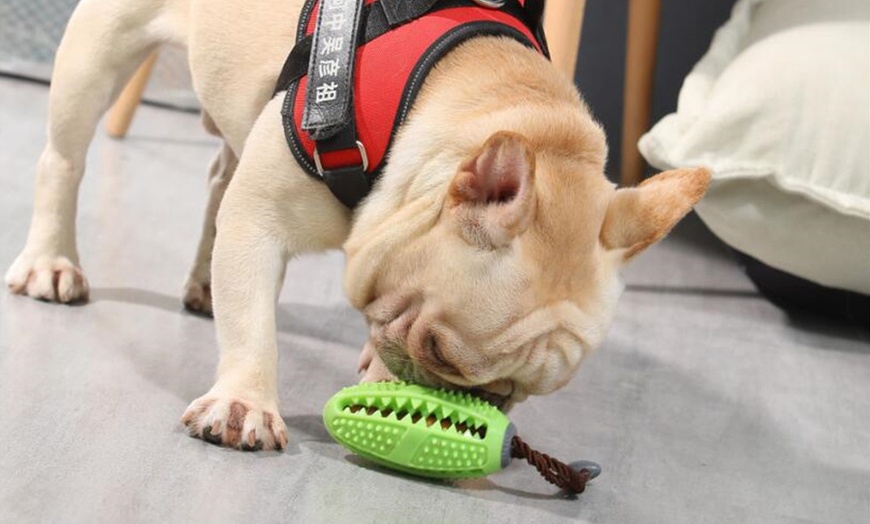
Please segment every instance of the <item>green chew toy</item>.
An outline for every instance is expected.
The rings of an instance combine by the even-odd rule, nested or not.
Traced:
[[[417,476],[453,479],[485,476],[506,467],[512,458],[523,458],[536,467],[547,480],[564,489],[581,494],[588,480],[598,475],[601,467],[591,462],[578,462],[569,466],[531,448],[516,434],[515,427],[503,413],[493,406],[469,394],[435,389],[399,382],[364,383],[345,388],[332,397],[324,407],[324,421],[327,429],[334,439],[350,450],[381,465]]]

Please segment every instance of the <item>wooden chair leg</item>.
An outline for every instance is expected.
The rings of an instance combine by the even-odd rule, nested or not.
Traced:
[[[626,54],[621,161],[621,183],[627,186],[636,185],[642,179],[645,163],[637,147],[637,142],[647,130],[650,124],[653,80],[660,22],[661,0],[629,0]]]
[[[123,90],[114,104],[108,111],[106,122],[107,133],[114,138],[122,138],[126,135],[140,101],[158,55],[155,51],[140,66]]]
[[[544,15],[544,28],[546,33],[552,61],[557,68],[564,73],[573,81],[575,74],[575,70],[579,46],[586,0],[549,0]]]

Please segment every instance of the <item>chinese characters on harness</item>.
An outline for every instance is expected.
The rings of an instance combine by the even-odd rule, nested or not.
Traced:
[[[342,50],[353,44],[344,40],[348,32],[343,31],[345,23],[351,23],[346,20],[343,10],[346,2],[356,0],[321,0],[321,28],[322,34],[321,46],[318,54],[316,71],[319,82],[315,89],[315,97],[314,102],[318,104],[336,100],[338,93],[338,84],[337,80],[341,71],[341,63],[338,57]]]

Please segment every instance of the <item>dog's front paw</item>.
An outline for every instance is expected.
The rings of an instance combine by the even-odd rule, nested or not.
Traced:
[[[247,451],[283,449],[287,446],[288,440],[286,427],[278,412],[277,403],[258,402],[244,399],[240,396],[218,395],[209,393],[192,402],[182,417],[182,421],[188,429],[191,436],[216,444]]]
[[[213,316],[212,305],[211,288],[209,282],[190,277],[185,284],[184,289],[183,304],[187,310],[209,316]]]
[[[89,286],[86,278],[80,267],[69,258],[65,256],[51,256],[47,255],[33,256],[25,252],[17,258],[6,274],[5,281],[9,290],[15,294],[26,295],[36,299],[54,302],[71,303],[87,300],[89,291]]]

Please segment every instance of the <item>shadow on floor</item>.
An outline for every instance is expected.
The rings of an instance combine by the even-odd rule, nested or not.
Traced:
[[[137,305],[177,314],[170,328],[177,330],[176,337],[181,340],[181,347],[161,347],[145,340],[132,340],[118,348],[130,361],[139,375],[186,403],[207,391],[213,383],[213,372],[218,362],[218,350],[211,318],[185,311],[177,297],[140,289],[128,288],[96,288],[91,290],[91,303],[111,302]],[[313,357],[303,350],[292,355],[299,365],[308,365],[332,376],[346,375],[333,368],[340,362],[348,365],[348,374],[352,375],[356,362],[356,355],[366,336],[366,329],[362,317],[352,308],[320,307],[303,304],[280,304],[276,311],[279,335],[308,338],[312,344],[319,346],[330,344],[336,347],[352,349],[353,355],[336,359],[321,359],[316,362],[307,362]],[[284,344],[279,344],[279,352],[284,353]],[[304,420],[296,422],[306,425]],[[323,366],[334,366],[327,369]]]
[[[292,334],[361,348],[367,331],[362,315],[350,307],[323,307],[307,304],[279,303],[276,309],[276,319],[278,332]],[[183,308],[180,298],[147,290],[123,287],[116,288],[95,288],[90,291],[90,303],[104,302],[118,302],[141,305],[166,311],[210,320],[211,316],[188,311]]]

